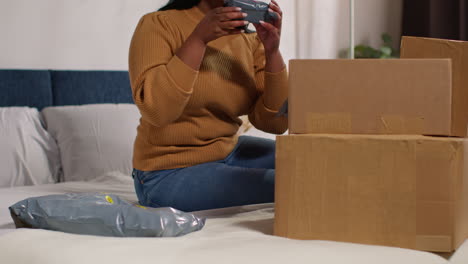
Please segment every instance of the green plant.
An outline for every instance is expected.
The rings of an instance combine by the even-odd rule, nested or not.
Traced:
[[[389,34],[386,33],[382,35],[382,39],[384,44],[378,49],[376,49],[372,47],[364,45],[357,45],[355,48],[355,58],[359,59],[366,58],[378,58],[383,59],[396,58],[398,55],[396,51],[392,48],[393,39],[392,38]]]

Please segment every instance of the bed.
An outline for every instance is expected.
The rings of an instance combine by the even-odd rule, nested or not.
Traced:
[[[206,226],[200,231],[179,238],[117,238],[77,235],[43,230],[15,229],[7,207],[25,198],[53,194],[92,192],[112,193],[132,202],[137,202],[131,175],[131,149],[138,119],[138,112],[132,102],[127,71],[60,71],[38,70],[0,70],[0,109],[27,110],[27,117],[24,122],[28,123],[33,116],[38,118],[37,125],[13,131],[20,131],[19,143],[27,146],[18,147],[12,143],[16,138],[5,140],[10,125],[3,132],[3,151],[8,150],[15,151],[14,159],[20,157],[21,166],[12,163],[0,164],[4,166],[0,179],[13,176],[14,180],[0,181],[10,185],[0,188],[0,263],[144,263],[148,262],[173,263],[336,263],[438,264],[447,263],[457,264],[468,263],[468,242],[452,255],[441,255],[404,249],[324,241],[296,241],[273,236],[274,204],[263,204],[196,212],[197,216],[207,218]],[[36,143],[42,150],[46,144],[57,144],[44,150],[49,164],[41,167],[34,155],[40,155],[40,151],[33,152],[29,151]],[[45,129],[30,141],[25,140],[34,129]],[[0,119],[14,122],[20,118],[5,119],[3,111]],[[125,124],[124,128],[116,130],[116,124]],[[13,170],[17,167],[25,167],[18,172]],[[45,176],[37,178],[42,170]]]

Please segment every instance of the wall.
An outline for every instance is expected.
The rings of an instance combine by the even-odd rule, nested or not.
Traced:
[[[135,26],[142,14],[154,11],[167,0],[57,0],[0,0],[0,68],[28,68],[77,69],[108,69],[127,70],[128,45]],[[337,58],[340,50],[348,48],[349,32],[349,23],[348,0],[278,0],[284,11],[284,19],[282,49],[286,61],[293,58]],[[379,46],[381,33],[388,32],[395,38],[395,47],[397,47],[401,30],[402,0],[356,0],[356,42]]]
[[[380,37],[381,34],[385,32],[389,33],[394,39],[394,47],[399,49],[402,26],[402,20],[403,0],[357,0],[356,5],[356,24],[357,34],[356,36],[360,43],[369,44],[375,46],[382,44]]]
[[[127,63],[128,49],[132,33],[139,19],[143,14],[154,11],[163,5],[167,0],[40,0],[0,0],[0,68],[67,69],[82,69],[127,70]],[[283,51],[286,59],[294,58],[295,54],[295,33],[293,29],[294,19],[294,6],[285,5],[285,27],[291,30],[285,30],[283,44]],[[279,0],[288,4],[290,0]]]
[[[0,32],[2,32],[2,40],[0,44],[0,68],[32,68],[39,69],[43,68],[62,69],[126,69],[128,48],[132,32],[141,15],[154,9],[165,1],[143,0],[75,0],[71,1],[61,0],[1,0],[0,9]]]
[[[324,59],[337,58],[341,50],[349,49],[349,0],[296,0],[297,4],[297,31],[298,39],[297,58],[305,58]],[[356,44],[366,44],[376,46],[381,44],[381,34],[387,32],[391,34],[395,40],[393,46],[398,47],[401,34],[402,0],[356,0],[355,10],[356,22],[355,28],[356,32]]]

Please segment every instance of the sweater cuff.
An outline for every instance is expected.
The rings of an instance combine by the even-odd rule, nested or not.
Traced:
[[[179,57],[175,55],[167,64],[167,70],[170,76],[177,85],[180,91],[188,95],[192,93],[195,82],[198,76],[198,71],[196,71],[182,61]]]
[[[271,111],[279,111],[284,103],[288,96],[288,75],[287,70],[285,67],[281,72],[275,73],[265,72],[265,91],[263,96],[264,98],[264,103],[265,107]]]

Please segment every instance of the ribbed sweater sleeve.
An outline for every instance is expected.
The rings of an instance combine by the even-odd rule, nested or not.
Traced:
[[[129,58],[129,70],[134,102],[139,109],[144,120],[157,127],[162,127],[173,122],[179,118],[183,112],[191,96],[198,73],[187,65],[175,55],[175,53],[179,45],[176,40],[177,31],[165,15],[152,13],[145,16],[141,19],[136,29],[131,42]]]
[[[258,92],[258,98],[253,110],[249,115],[250,122],[258,129],[268,133],[279,134],[283,134],[288,128],[287,118],[281,117],[277,115],[281,107],[287,98],[288,90],[288,76],[286,68],[282,71],[277,73],[270,73],[265,71],[265,54],[263,45],[257,38],[257,45],[254,52],[255,79]]]

